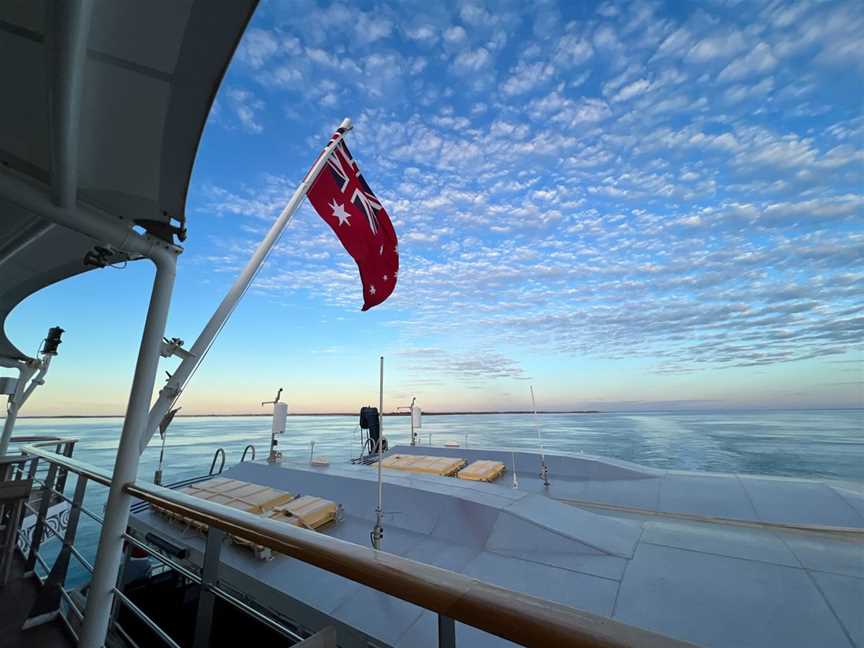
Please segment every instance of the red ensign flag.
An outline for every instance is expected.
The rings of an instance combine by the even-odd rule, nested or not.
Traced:
[[[383,302],[395,289],[399,267],[398,244],[396,234],[389,217],[381,203],[369,187],[344,142],[340,141],[307,192],[308,199],[319,215],[332,228],[347,251],[357,263],[363,287],[364,303],[362,310],[366,310]]]

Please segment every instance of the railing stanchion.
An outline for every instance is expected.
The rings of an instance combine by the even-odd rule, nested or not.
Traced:
[[[216,584],[218,577],[218,570],[222,545],[225,536],[225,532],[211,525],[208,530],[201,579],[202,579],[196,618],[194,648],[207,648],[210,644],[210,637],[215,599],[215,595],[210,587]]]
[[[28,479],[32,481],[35,477],[36,473],[38,469],[38,463],[40,459],[38,456],[34,456],[29,468]]]
[[[39,547],[46,528],[45,522],[52,498],[52,492],[57,474],[58,470],[58,464],[50,462],[47,474],[44,482],[36,521],[34,527],[30,545],[30,549],[25,568],[25,573],[29,573],[34,571]]]
[[[122,556],[117,576],[116,590],[123,592],[125,595],[125,572],[130,558],[131,548],[128,542],[124,542]],[[118,597],[114,597],[111,606],[109,628],[116,623],[120,612],[121,602]]]
[[[53,620],[59,613],[63,587],[64,587],[85,493],[87,483],[87,479],[83,474],[78,476],[68,520],[68,524],[63,537],[63,545],[23,625],[23,629],[34,627]],[[46,493],[49,498],[51,493]]]
[[[60,493],[64,493],[68,474],[67,469],[62,469],[58,476],[55,490]],[[75,442],[73,441],[69,442],[64,440],[62,447],[62,456],[71,457],[73,453]]]
[[[455,648],[456,643],[455,638],[455,624],[453,619],[438,613],[438,644],[439,648]]]

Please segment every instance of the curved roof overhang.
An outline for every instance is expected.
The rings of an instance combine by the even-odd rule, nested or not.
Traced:
[[[0,3],[0,86],[6,90],[0,103],[0,359],[27,358],[7,338],[3,329],[8,313],[27,296],[52,283],[117,260],[141,258],[142,245],[131,245],[134,241],[159,240],[168,244],[185,237],[185,202],[191,171],[201,134],[222,78],[258,0],[209,1],[205,0],[70,0]]]

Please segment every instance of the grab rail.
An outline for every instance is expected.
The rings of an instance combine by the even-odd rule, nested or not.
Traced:
[[[254,461],[256,453],[254,445],[250,444],[245,447],[240,461],[241,463],[246,461],[247,452],[251,449],[251,461]]]
[[[455,640],[453,621],[458,621],[522,645],[570,647],[621,647],[626,646],[663,647],[686,646],[690,644],[574,608],[500,587],[440,568],[355,544],[322,534],[262,518],[236,509],[199,499],[161,486],[135,481],[126,485],[124,490],[132,496],[234,536],[268,548],[437,613],[439,617],[439,629]],[[106,472],[82,462],[30,445],[21,450],[107,486],[111,480]]]
[[[218,448],[214,454],[214,455],[208,475],[221,474],[224,467],[225,461],[226,456],[223,448]],[[214,470],[216,463],[217,459],[221,455],[221,461],[218,472],[214,474]]]

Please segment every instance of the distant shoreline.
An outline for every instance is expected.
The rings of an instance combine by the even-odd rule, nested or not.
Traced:
[[[534,414],[532,410],[513,410],[511,411],[449,411],[445,412],[423,411],[424,416],[463,415],[517,415]],[[76,419],[99,418],[124,418],[124,415],[116,414],[112,415],[41,415],[19,416],[18,419]],[[255,413],[221,414],[217,413],[203,414],[177,414],[176,418],[195,418],[208,417],[212,418],[235,417],[270,417],[273,413]],[[288,416],[292,417],[313,416],[317,417],[340,416],[358,416],[360,412],[333,412],[331,413],[289,413]],[[606,412],[599,410],[538,410],[536,414],[600,414]],[[410,412],[385,412],[383,416],[408,416]]]

